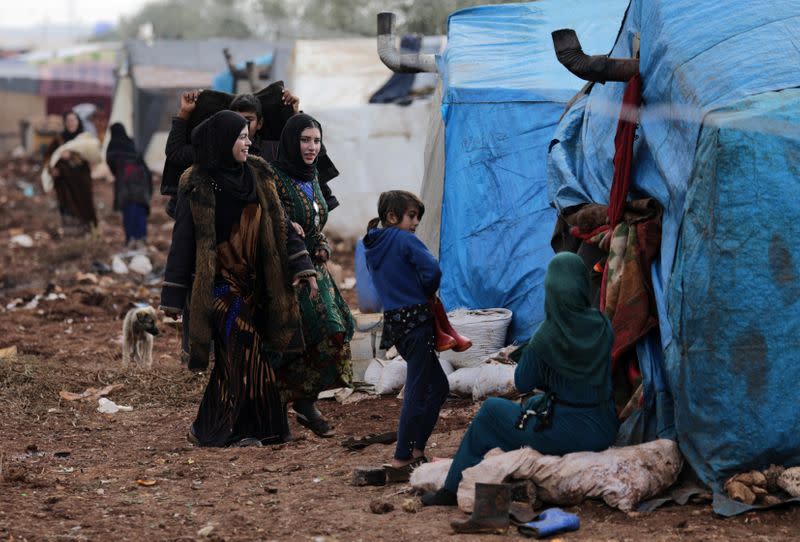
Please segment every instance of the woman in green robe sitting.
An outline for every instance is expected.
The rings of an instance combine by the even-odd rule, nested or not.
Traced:
[[[529,342],[516,352],[515,386],[522,393],[536,392],[524,405],[501,398],[490,398],[484,402],[468,429],[454,458],[443,488],[426,494],[421,498],[424,505],[456,506],[456,494],[464,470],[479,463],[487,452],[494,448],[510,451],[528,446],[544,454],[559,455],[581,451],[602,451],[613,444],[619,426],[613,401],[610,369],[613,334],[609,320],[591,305],[588,271],[579,256],[571,253],[559,253],[550,262],[545,279],[545,318]]]
[[[301,356],[284,357],[276,371],[285,387],[282,395],[285,401],[293,401],[293,408],[298,422],[322,437],[333,437],[333,430],[316,407],[317,394],[327,389],[352,385],[352,369],[349,343],[354,333],[354,321],[349,309],[325,265],[333,252],[323,232],[328,216],[328,207],[319,185],[316,165],[323,150],[321,125],[316,120],[306,114],[296,114],[288,120],[282,132],[276,161],[271,164],[275,173],[274,180],[283,206],[300,234],[304,236],[306,246],[315,266],[319,291],[317,296],[312,298],[307,288],[298,293],[302,317],[305,350]]]

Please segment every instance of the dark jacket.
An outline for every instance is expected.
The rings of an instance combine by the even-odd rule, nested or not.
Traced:
[[[441,278],[441,272],[438,262],[423,243],[412,233],[393,227],[371,229],[364,239],[365,253],[368,268],[385,311],[425,303],[437,292]]]
[[[140,154],[108,151],[106,158],[107,163],[114,177],[114,210],[123,210],[126,205],[134,203],[150,208],[150,201],[152,194],[152,174]]]
[[[161,308],[179,312],[184,308],[187,293],[191,287],[189,334],[190,340],[190,354],[189,367],[202,369],[208,365],[209,347],[211,339],[213,291],[217,261],[216,250],[215,193],[211,186],[211,179],[202,171],[192,167],[181,176],[176,217],[161,295]],[[247,163],[254,175],[259,202],[261,206],[261,236],[259,247],[264,266],[261,276],[269,278],[257,293],[257,299],[263,300],[263,321],[257,323],[267,349],[278,352],[303,350],[299,307],[292,284],[293,279],[316,275],[304,242],[294,231],[282,207],[274,184],[271,180],[269,166],[261,158],[249,157]]]
[[[165,148],[166,156],[160,190],[161,194],[171,196],[166,208],[167,214],[175,219],[179,182],[182,173],[194,163],[194,151],[190,141],[190,137],[187,120],[176,116],[172,118],[172,126],[170,130]]]

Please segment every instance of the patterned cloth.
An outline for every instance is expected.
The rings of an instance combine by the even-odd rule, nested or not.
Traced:
[[[254,300],[255,272],[258,241],[258,229],[261,210],[257,202],[244,207],[239,222],[233,225],[228,241],[219,243],[217,253],[218,272],[213,293],[213,339],[215,350],[215,363],[192,429],[202,446],[227,446],[245,437],[274,442],[283,440],[289,432],[285,409],[276,380],[276,375],[262,349],[262,336],[255,323],[263,320],[258,316],[262,310]]]
[[[405,335],[419,326],[433,321],[434,317],[431,307],[429,303],[424,303],[406,307],[385,311],[381,339],[380,348],[386,350],[394,346]]]
[[[277,187],[280,198],[291,220],[299,224],[304,230],[306,247],[314,260],[319,290],[317,299],[311,299],[307,287],[298,292],[306,349],[301,356],[285,356],[272,364],[277,367],[282,387],[282,396],[287,400],[305,397],[314,397],[323,390],[352,385],[352,367],[349,344],[354,332],[354,321],[348,306],[341,295],[324,262],[318,261],[315,256],[318,249],[325,249],[330,256],[332,251],[322,231],[327,220],[328,208],[316,179],[309,184],[313,187],[313,199],[307,196],[294,180],[275,167],[278,179]]]

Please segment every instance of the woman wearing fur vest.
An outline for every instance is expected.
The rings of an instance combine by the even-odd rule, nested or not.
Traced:
[[[179,316],[191,287],[189,333],[189,368],[200,372],[208,367],[210,345],[213,339],[215,363],[195,420],[189,430],[188,439],[199,446],[259,445],[287,441],[290,437],[286,408],[272,365],[286,355],[304,350],[301,318],[295,288],[308,288],[310,296],[317,297],[316,273],[303,240],[295,231],[284,211],[273,182],[269,182],[270,168],[261,158],[248,156],[249,140],[246,119],[231,111],[221,111],[197,126],[190,135],[195,151],[195,163],[181,177],[176,218],[161,296],[161,308],[170,315]]]

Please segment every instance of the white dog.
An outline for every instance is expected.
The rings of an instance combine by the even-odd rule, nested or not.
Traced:
[[[161,334],[156,325],[157,315],[155,309],[149,306],[132,308],[126,315],[123,322],[122,360],[124,364],[134,362],[142,365],[147,368],[151,368],[152,362],[153,336]]]

